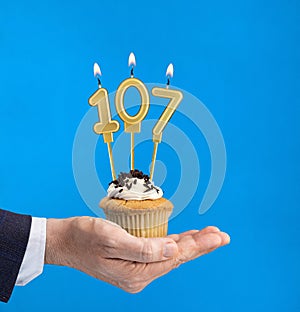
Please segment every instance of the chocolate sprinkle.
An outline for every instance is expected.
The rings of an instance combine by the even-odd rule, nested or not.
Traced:
[[[130,173],[120,172],[117,179],[110,182],[109,185],[113,183],[114,184],[116,188],[126,186],[129,190],[132,186],[132,184],[130,185],[128,185],[129,179],[133,178],[137,178],[132,182],[135,184],[137,183],[137,179],[144,179],[144,181],[146,185],[151,184],[150,179],[150,177],[142,172],[136,169],[134,170],[130,170]]]
[[[110,182],[109,185],[113,184],[118,185],[119,184],[118,180],[114,180]]]
[[[145,193],[154,189],[154,187],[152,184],[151,187],[149,185],[145,184],[143,184],[147,189],[143,192]]]
[[[110,182],[109,185],[114,184],[115,189],[120,188],[119,193],[122,193],[124,189],[122,188],[126,187],[128,191],[129,190],[131,189],[133,184],[136,185],[138,180],[136,179],[143,179],[143,186],[144,186],[146,190],[145,189],[144,193],[148,192],[152,190],[156,190],[158,194],[159,193],[159,189],[154,186],[151,181],[149,176],[140,171],[136,169],[134,170],[130,170],[130,173],[120,172],[117,179]],[[129,183],[130,179],[131,179],[134,178],[133,182]]]

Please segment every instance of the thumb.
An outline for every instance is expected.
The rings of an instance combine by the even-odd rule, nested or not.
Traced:
[[[178,254],[178,249],[177,245],[173,239],[169,238],[138,238],[128,234],[126,235],[122,235],[122,237],[118,242],[118,247],[114,249],[114,255],[110,258],[116,258],[138,262],[147,263],[168,260]]]

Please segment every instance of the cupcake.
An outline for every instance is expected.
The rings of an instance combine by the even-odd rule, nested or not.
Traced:
[[[158,187],[154,185],[149,176],[138,170],[132,170],[128,173],[120,173],[117,179],[111,182],[107,191],[108,195],[100,201],[99,206],[103,209],[107,219],[118,224],[128,232],[133,235],[139,237],[162,237],[167,236],[168,220],[173,208],[173,204],[168,200],[162,197],[164,192]]]

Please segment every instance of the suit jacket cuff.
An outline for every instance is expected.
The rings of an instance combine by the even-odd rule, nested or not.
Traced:
[[[10,297],[14,287],[26,249],[29,237],[32,219],[31,216],[17,214],[0,209],[0,301],[7,302]]]

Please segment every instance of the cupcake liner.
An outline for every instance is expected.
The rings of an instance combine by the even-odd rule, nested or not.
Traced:
[[[102,207],[105,213],[107,219],[118,224],[124,229],[132,235],[139,237],[163,237],[167,235],[168,223],[168,219],[172,211],[169,206],[165,207],[161,205],[160,207],[148,209],[125,209],[122,207],[118,207],[112,210],[111,207]]]

